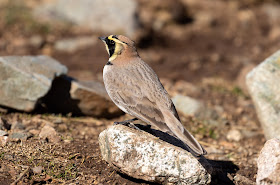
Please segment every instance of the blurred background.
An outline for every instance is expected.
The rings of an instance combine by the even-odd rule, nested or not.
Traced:
[[[118,1],[110,0],[82,0],[78,1],[72,0],[30,0],[26,1],[16,0],[0,0],[0,55],[35,55],[42,54],[52,56],[67,66],[71,76],[84,80],[99,78],[103,67],[107,60],[108,56],[102,43],[97,40],[98,35],[122,34],[130,37],[135,40],[141,57],[152,66],[161,78],[166,78],[174,81],[179,80],[184,80],[194,83],[200,83],[204,78],[213,77],[220,77],[231,82],[238,80],[238,76],[244,71],[259,63],[266,57],[278,49],[280,45],[280,6],[279,1],[249,0],[208,0],[156,0],[152,1],[146,0],[122,0]],[[238,82],[241,87],[243,82]]]
[[[113,34],[122,34],[131,38],[135,41],[140,55],[156,72],[175,103],[183,124],[202,144],[208,152],[207,159],[214,160],[224,176],[214,179],[212,184],[254,184],[256,178],[257,168],[256,160],[265,140],[253,103],[246,88],[245,81],[246,74],[257,65],[280,48],[280,0],[132,0],[0,0],[0,56],[17,55],[47,55],[52,57],[68,67],[68,75],[82,81],[89,81],[96,80],[102,82],[102,70],[109,57],[102,42],[98,40],[98,36],[105,36]],[[77,181],[86,184],[103,182],[125,184],[139,184],[142,183],[119,175],[101,159],[99,151],[98,138],[99,133],[105,129],[115,121],[126,120],[127,116],[123,115],[113,118],[106,116],[101,119],[90,117],[76,117],[56,115],[33,115],[17,113],[3,115],[11,123],[25,123],[35,137],[26,142],[36,143],[36,147],[31,146],[27,149],[41,147],[41,141],[36,138],[46,120],[64,137],[65,142],[60,142],[62,148],[53,150],[60,153],[54,163],[59,165],[52,167],[59,170],[53,174],[49,167],[43,165],[55,157],[50,150],[51,158],[40,158],[46,175],[52,176],[54,182],[59,178],[63,182]],[[6,169],[8,175],[5,182],[10,182],[22,171],[18,170],[14,174],[10,173],[14,166],[14,161],[22,154],[22,145],[18,144],[17,154],[10,160],[5,160],[11,167]],[[60,169],[68,170],[67,164],[75,165],[70,171],[72,176],[59,176],[66,173]],[[20,161],[26,165],[33,166],[25,155]],[[6,146],[6,153],[14,152],[14,144]],[[200,108],[196,113],[184,113],[187,106],[192,110]],[[69,152],[76,152],[78,157],[69,159]],[[45,151],[52,147],[52,143],[44,143]],[[60,156],[63,156],[67,163],[61,162]],[[30,157],[35,152],[31,150]],[[5,159],[4,153],[0,158]]]

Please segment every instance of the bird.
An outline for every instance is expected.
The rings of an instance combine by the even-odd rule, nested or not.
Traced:
[[[181,122],[175,107],[169,95],[163,86],[154,70],[145,62],[141,58],[138,53],[134,41],[123,35],[112,35],[105,37],[99,37],[100,40],[104,42],[107,51],[109,55],[109,59],[103,69],[103,79],[106,91],[111,99],[121,110],[136,118],[128,121],[133,121],[138,119],[157,128],[163,132],[169,133],[184,143],[188,150],[195,156],[199,156],[207,154],[206,150],[204,149],[189,131],[185,129]]]

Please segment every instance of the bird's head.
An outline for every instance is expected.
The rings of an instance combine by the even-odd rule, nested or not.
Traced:
[[[99,39],[103,41],[106,47],[106,49],[109,55],[109,61],[113,61],[114,60],[118,57],[120,56],[127,57],[131,57],[135,55],[138,55],[136,50],[134,41],[122,35],[111,35],[107,37],[99,37]]]

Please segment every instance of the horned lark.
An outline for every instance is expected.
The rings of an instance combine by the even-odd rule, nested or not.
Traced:
[[[103,72],[103,77],[106,90],[112,100],[121,110],[149,124],[155,126],[160,130],[171,134],[181,140],[194,155],[198,156],[206,154],[206,152],[202,146],[198,142],[183,126],[180,121],[180,119],[174,105],[167,92],[162,85],[158,77],[151,67],[148,66],[138,55],[134,42],[125,36],[119,35],[111,35],[107,37],[98,37],[105,43],[106,49],[109,55],[109,60],[104,67]]]

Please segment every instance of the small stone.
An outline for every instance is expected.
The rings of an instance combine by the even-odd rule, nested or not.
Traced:
[[[8,141],[8,136],[0,136],[0,146],[4,147],[7,143]]]
[[[21,123],[23,122],[20,122],[16,121],[16,122],[12,124],[11,129],[12,130],[24,130],[25,128],[25,126]]]
[[[60,137],[54,128],[48,125],[45,125],[41,130],[40,134],[39,135],[40,138],[45,139],[46,139],[50,142],[54,143],[58,143],[61,139]]]
[[[207,122],[212,123],[216,121],[213,121],[219,119],[219,113],[220,115],[223,111],[223,108],[218,106],[211,108],[207,107],[204,103],[199,100],[197,100],[188,96],[185,96],[177,94],[177,95],[172,98],[172,100],[175,106],[177,111],[182,113],[186,116],[194,116],[200,119],[207,120]]]
[[[31,130],[27,131],[33,135],[38,136],[40,132],[38,129],[29,129]]]
[[[257,163],[258,168],[257,177],[256,181],[257,185],[263,185],[280,184],[280,139],[275,138],[267,141],[262,149],[258,158]]]
[[[41,166],[37,166],[33,168],[32,169],[33,173],[36,174],[41,174],[43,170],[43,167]]]
[[[113,125],[99,134],[99,142],[102,158],[122,172],[134,178],[141,179],[152,182],[171,184],[209,184],[211,181],[211,174],[212,168],[205,158],[201,157],[199,160],[190,153],[183,149],[168,143],[146,132],[134,129],[121,125]],[[165,133],[159,131],[153,130],[153,133],[158,133],[160,137],[166,139],[172,137]]]
[[[8,134],[6,131],[0,130],[0,136],[7,136]]]
[[[203,108],[203,104],[199,101],[193,98],[187,96],[177,95],[176,96],[172,98],[172,100],[177,110],[184,114],[189,116],[190,115],[194,116],[195,115],[199,114],[199,113]]]
[[[44,42],[43,38],[39,35],[36,35],[32,36],[29,40],[29,44],[34,47],[39,48],[41,45],[42,47],[43,42]]]
[[[23,132],[15,132],[11,134],[10,134],[9,138],[14,141],[23,140],[27,140],[31,135],[27,133]]]
[[[235,129],[233,129],[229,131],[227,135],[228,136],[226,136],[229,141],[234,141],[238,142],[242,139],[242,135],[240,131]]]

